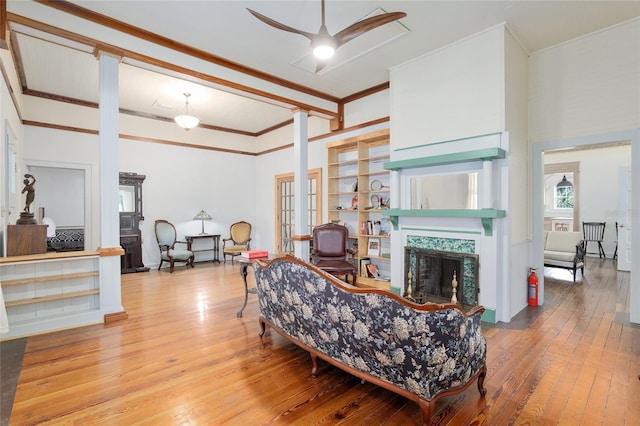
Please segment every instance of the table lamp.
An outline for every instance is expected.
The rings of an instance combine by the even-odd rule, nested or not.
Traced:
[[[202,210],[195,216],[194,216],[193,220],[201,220],[202,224],[202,229],[200,235],[204,235],[206,234],[204,228],[204,221],[207,220],[211,220],[212,218],[206,211]]]

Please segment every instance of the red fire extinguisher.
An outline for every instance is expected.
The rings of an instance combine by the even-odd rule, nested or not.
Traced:
[[[530,268],[530,274],[528,277],[528,304],[533,307],[538,306],[538,278],[535,272],[536,268]]]

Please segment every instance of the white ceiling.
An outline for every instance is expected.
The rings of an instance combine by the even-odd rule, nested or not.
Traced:
[[[316,33],[320,25],[320,0],[260,1],[212,1],[127,0],[123,1],[73,1],[82,7],[245,66],[339,98],[345,97],[388,81],[390,68],[503,22],[529,54],[591,32],[640,16],[640,1],[400,1],[328,0],[326,7],[326,25],[332,34],[373,13],[400,11],[408,13],[404,19],[374,30],[342,46],[333,61],[319,74],[313,73],[314,65],[309,56],[309,42],[305,37],[271,28],[248,13],[248,7],[284,24],[309,32]],[[183,91],[193,93],[190,103],[194,114],[199,116],[204,124],[251,133],[259,132],[291,118],[291,110],[204,86],[197,81],[185,81],[168,72],[161,74],[130,65],[121,64],[121,108],[143,114],[170,118],[182,111],[184,103]],[[13,23],[11,27],[20,52],[26,89],[93,103],[98,102],[98,65],[89,47]],[[7,10],[18,15],[27,13],[17,0],[8,0]]]

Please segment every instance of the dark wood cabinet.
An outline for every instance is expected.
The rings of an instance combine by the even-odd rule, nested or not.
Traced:
[[[144,220],[142,208],[142,184],[147,176],[128,172],[120,172],[119,177],[119,200],[120,222],[120,243],[125,252],[121,259],[121,273],[145,272],[150,269],[143,264],[142,255],[142,240],[140,228],[140,221]]]

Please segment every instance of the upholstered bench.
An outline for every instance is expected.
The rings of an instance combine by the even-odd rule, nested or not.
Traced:
[[[580,232],[552,231],[545,231],[544,240],[544,266],[565,268],[573,271],[573,280],[575,283],[577,270],[579,267],[584,277],[584,265],[585,245]]]

